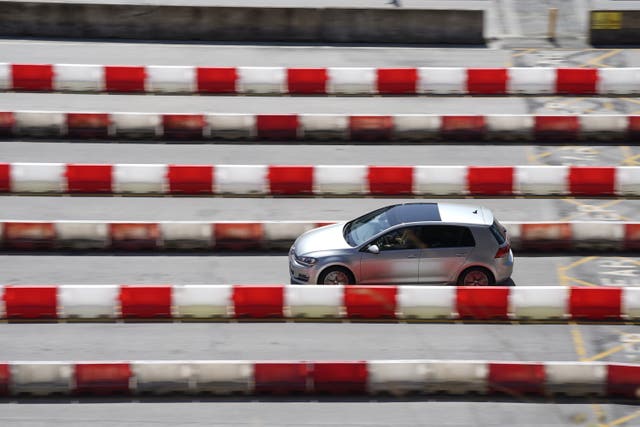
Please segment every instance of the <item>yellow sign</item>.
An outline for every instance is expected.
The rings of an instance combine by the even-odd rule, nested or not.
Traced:
[[[591,14],[591,28],[594,30],[618,30],[622,28],[622,12],[613,12],[593,11]]]

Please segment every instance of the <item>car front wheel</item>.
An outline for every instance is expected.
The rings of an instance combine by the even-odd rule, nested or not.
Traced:
[[[347,269],[343,267],[329,267],[321,273],[318,280],[318,284],[325,285],[340,285],[355,284],[355,280],[352,273]]]

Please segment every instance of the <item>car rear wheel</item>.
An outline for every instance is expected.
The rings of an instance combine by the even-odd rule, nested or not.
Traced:
[[[495,280],[491,272],[485,268],[479,267],[471,267],[462,272],[458,279],[457,284],[465,286],[489,286],[495,284]]]
[[[322,272],[318,280],[318,284],[325,285],[340,285],[355,284],[355,280],[352,273],[347,269],[343,267],[329,267]]]

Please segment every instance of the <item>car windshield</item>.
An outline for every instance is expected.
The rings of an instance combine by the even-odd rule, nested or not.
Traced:
[[[369,213],[351,221],[346,224],[343,230],[344,237],[348,244],[352,246],[359,246],[382,231],[398,223],[391,209],[396,206],[388,206]]]

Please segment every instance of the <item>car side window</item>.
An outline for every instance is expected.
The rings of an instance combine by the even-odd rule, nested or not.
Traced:
[[[433,248],[471,247],[475,246],[475,241],[471,232],[468,227],[460,226],[438,225],[434,225],[432,226],[422,226],[420,232],[420,236],[426,247]]]
[[[394,230],[385,234],[377,239],[373,243],[382,251],[396,250],[417,249],[424,247],[423,243],[419,236],[420,231],[419,227],[405,227],[403,228]]]

